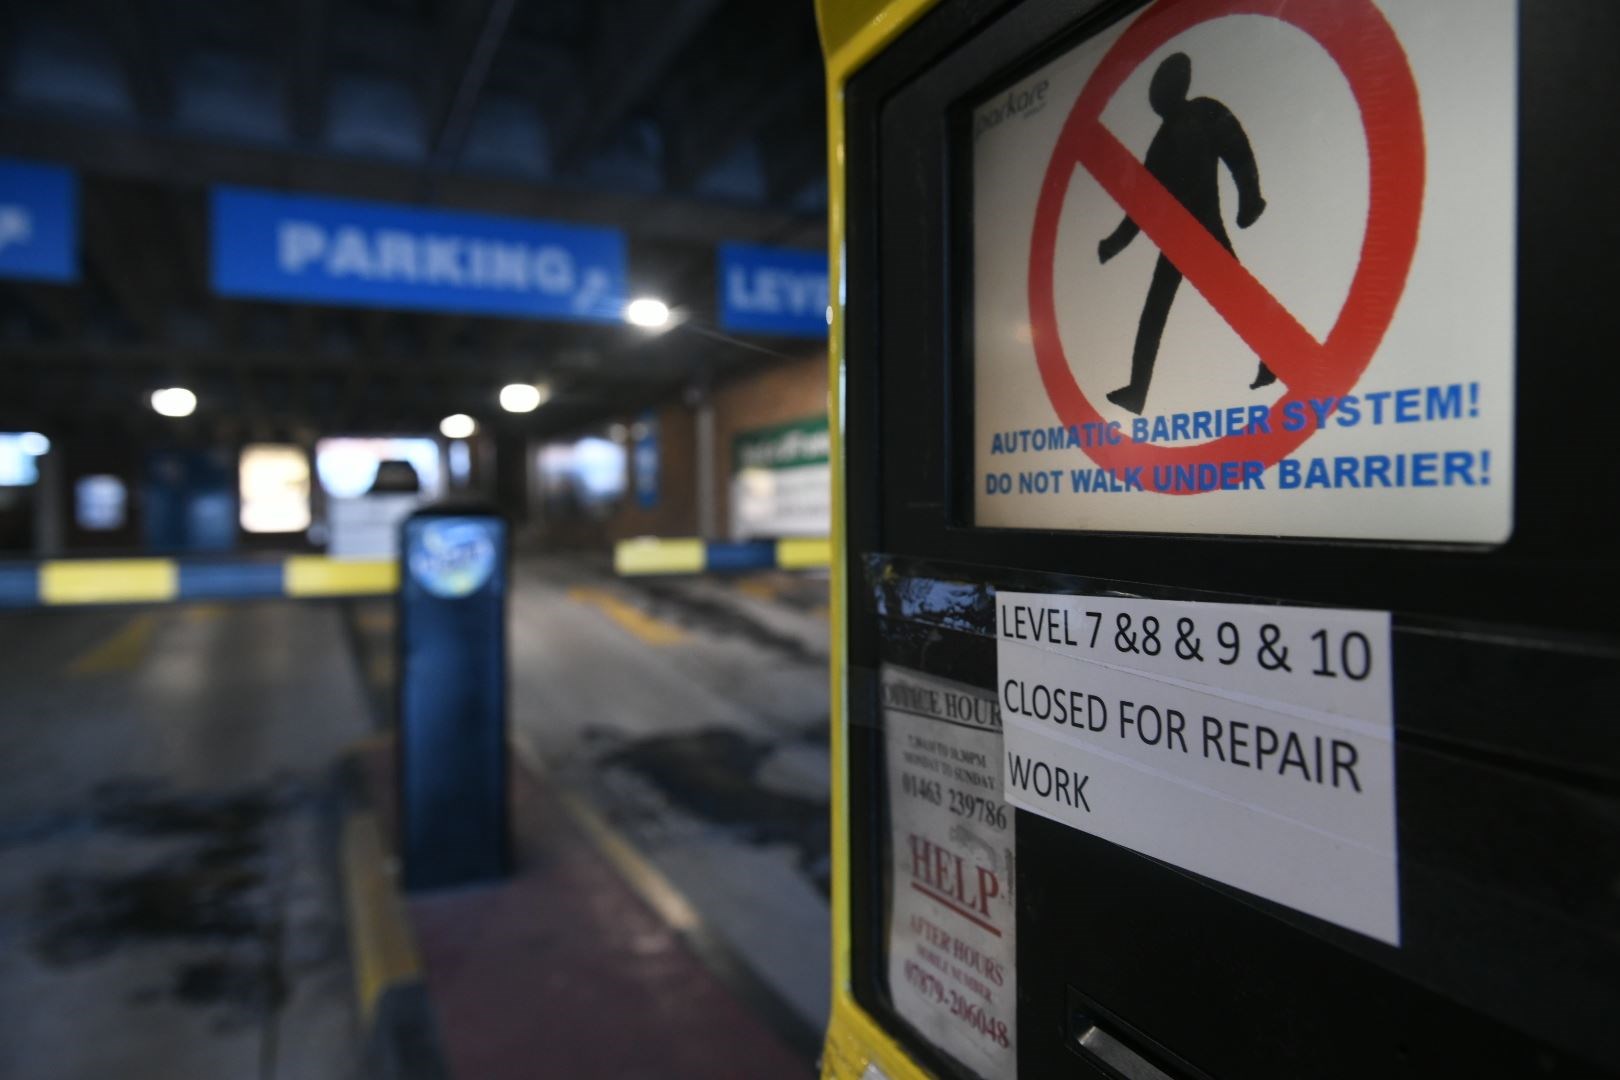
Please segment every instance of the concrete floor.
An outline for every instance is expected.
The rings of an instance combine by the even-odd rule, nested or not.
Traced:
[[[355,1075],[358,1043],[337,889],[330,862],[331,768],[341,748],[368,731],[370,722],[337,607],[281,602],[243,605],[7,613],[0,620],[0,1006],[0,1076],[44,1080],[114,1076],[181,1078],[335,1078]]]
[[[563,781],[579,788],[674,885],[721,938],[816,1031],[824,1030],[830,999],[830,920],[827,896],[829,767],[826,591],[823,582],[800,575],[770,574],[744,578],[611,579],[575,563],[549,560],[523,563],[512,607],[513,720],[516,733]]]
[[[0,1076],[52,1080],[82,1077],[333,1078],[355,1075],[359,1056],[339,896],[330,869],[331,769],[340,752],[390,713],[378,690],[391,681],[392,604],[269,603],[10,613],[0,619]],[[802,574],[622,581],[597,564],[548,558],[520,562],[510,611],[513,736],[543,762],[552,780],[582,796],[692,905],[708,931],[809,1031],[823,1028],[828,1002],[826,585]]]

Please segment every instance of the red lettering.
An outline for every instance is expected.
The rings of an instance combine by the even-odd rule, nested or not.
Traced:
[[[1000,894],[999,881],[995,873],[983,867],[978,867],[979,902],[977,906],[981,913],[988,916],[990,900]]]

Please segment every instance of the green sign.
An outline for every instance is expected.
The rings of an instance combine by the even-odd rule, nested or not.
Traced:
[[[747,469],[784,469],[829,463],[829,429],[827,419],[824,415],[739,433],[733,440],[734,470],[741,471]]]

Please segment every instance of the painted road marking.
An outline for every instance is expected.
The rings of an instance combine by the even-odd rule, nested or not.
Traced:
[[[196,623],[207,623],[216,621],[225,615],[225,609],[222,605],[213,603],[194,603],[183,608],[183,617],[187,622]]]
[[[768,578],[746,578],[736,582],[734,587],[740,593],[753,599],[768,602],[775,602],[780,599],[781,591],[781,582]]]
[[[677,626],[654,617],[603,589],[577,586],[569,589],[567,595],[570,600],[593,607],[624,629],[646,644],[657,646],[674,645],[686,639],[686,632]]]
[[[391,987],[420,977],[421,963],[411,931],[389,867],[389,859],[374,812],[358,810],[345,819],[341,841],[345,899],[353,947],[355,987],[364,1023],[370,1024],[382,994]]]
[[[145,656],[157,625],[155,614],[147,613],[130,618],[118,631],[72,660],[65,668],[70,675],[80,676],[132,671]]]

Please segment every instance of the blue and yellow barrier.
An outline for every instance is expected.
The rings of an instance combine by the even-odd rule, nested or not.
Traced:
[[[614,553],[615,571],[622,576],[742,571],[768,569],[789,570],[823,568],[829,565],[830,547],[828,538],[794,538],[771,541],[715,542],[692,538],[638,537],[616,543]]]
[[[398,586],[398,565],[394,559],[335,559],[322,556],[299,555],[280,559],[238,560],[153,558],[94,559],[59,559],[28,563],[0,563],[0,608],[297,597],[343,597],[393,594]]]

